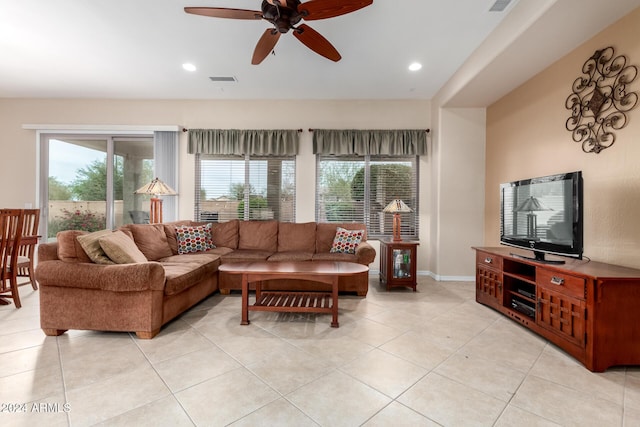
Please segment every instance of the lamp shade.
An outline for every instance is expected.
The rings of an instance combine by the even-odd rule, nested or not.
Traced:
[[[412,212],[412,209],[407,206],[402,200],[399,199],[395,199],[389,203],[383,210],[383,212],[391,213],[408,212]]]
[[[136,194],[145,194],[157,196],[166,195],[178,195],[172,188],[156,177],[149,183],[140,188],[133,193]]]
[[[515,212],[531,212],[538,211],[553,210],[543,204],[540,200],[533,196],[531,196],[526,199],[518,206],[516,207]]]

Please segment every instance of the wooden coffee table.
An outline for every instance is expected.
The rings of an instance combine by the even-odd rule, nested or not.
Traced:
[[[286,262],[274,262],[262,261],[260,262],[234,262],[223,264],[219,267],[219,271],[242,275],[242,316],[241,325],[249,325],[248,311],[296,312],[305,313],[332,313],[331,327],[339,327],[338,318],[338,282],[340,276],[350,276],[368,271],[368,267],[364,265],[348,262],[318,261]],[[319,282],[332,285],[332,292],[284,291],[262,291],[262,281],[274,279],[295,279]],[[249,283],[255,283],[255,301],[254,305],[249,306]]]

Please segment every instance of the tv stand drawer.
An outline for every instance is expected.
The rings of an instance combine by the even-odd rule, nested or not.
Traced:
[[[502,270],[503,266],[503,258],[500,256],[486,252],[478,251],[476,253],[477,257],[476,258],[478,265],[482,265],[486,267],[494,268],[495,269]]]
[[[577,298],[582,299],[586,299],[585,290],[585,279],[553,271],[546,270],[542,268],[537,268],[536,279],[536,285],[541,286],[554,291]]]

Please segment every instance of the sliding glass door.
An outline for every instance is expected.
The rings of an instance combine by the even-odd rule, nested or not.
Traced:
[[[114,211],[113,215],[115,227],[130,223],[149,223],[150,200],[148,196],[133,194],[137,189],[150,182],[154,177],[154,151],[152,138],[113,138],[114,145],[113,188]]]
[[[154,159],[153,138],[149,136],[62,135],[43,135],[41,143],[41,176],[46,178],[41,181],[41,198],[46,227],[46,234],[49,239],[54,239],[58,231],[72,229],[91,231],[114,227],[133,222],[148,222],[149,202],[148,197],[133,194],[135,190],[153,179]]]

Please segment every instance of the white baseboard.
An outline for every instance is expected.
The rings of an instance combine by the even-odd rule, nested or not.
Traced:
[[[445,276],[436,274],[430,271],[418,271],[417,274],[419,276],[428,276],[432,278],[437,281],[464,281],[475,282],[475,276]]]
[[[428,276],[432,278],[437,281],[464,281],[475,282],[475,276],[449,276],[437,275],[430,271],[417,271],[417,276]],[[379,275],[380,271],[371,269],[369,271],[369,276],[377,278]]]

